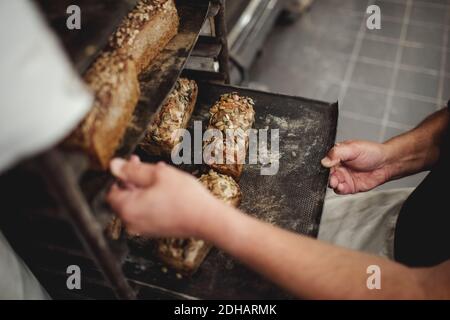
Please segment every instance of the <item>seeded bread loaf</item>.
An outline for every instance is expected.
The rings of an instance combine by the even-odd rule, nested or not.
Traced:
[[[173,0],[141,0],[137,5],[128,15],[111,38],[108,46],[103,53],[94,63],[85,75],[85,80],[95,95],[94,105],[84,120],[66,141],[65,146],[78,148],[84,150],[92,160],[92,167],[98,169],[106,169],[121,141],[132,118],[133,113],[139,97],[139,89],[138,76],[148,65],[177,32],[179,21],[177,11]]]
[[[162,261],[171,267],[184,274],[191,275],[196,271],[203,261],[212,247],[211,244],[203,240],[192,238],[185,239],[169,238],[157,240],[157,254]],[[241,199],[241,193],[238,184],[232,178],[215,172],[211,169],[210,172],[201,176],[199,180],[212,194],[226,203],[233,206],[239,206]]]
[[[122,22],[120,26],[110,39],[110,45],[113,50],[123,50],[133,57],[136,64],[138,74],[142,72],[158,54],[177,33],[179,24],[179,19],[174,0],[141,0]]]
[[[255,112],[253,107],[254,103],[252,99],[248,97],[240,97],[237,93],[223,94],[219,101],[214,104],[209,111],[210,117],[208,129],[218,129],[222,134],[222,138],[214,136],[204,142],[204,147],[205,153],[211,155],[211,159],[206,159],[207,164],[216,171],[233,177],[237,182],[242,173],[248,146],[248,134],[247,130],[251,129],[254,122]],[[226,134],[231,130],[233,134],[230,145],[227,143]],[[221,162],[217,160],[217,156],[221,157]]]
[[[204,186],[216,197],[226,203],[234,207],[239,207],[241,200],[241,194],[239,186],[232,178],[223,174],[218,173],[213,170],[209,170],[208,174],[203,174],[198,180]]]
[[[166,155],[170,156],[172,150],[181,139],[178,129],[185,129],[191,117],[197,98],[198,89],[195,81],[181,78],[177,82],[174,89],[168,97],[166,101],[157,114],[155,114],[152,122],[149,126],[145,137],[141,145],[142,149],[154,155]]]
[[[92,161],[93,167],[103,169],[107,168],[110,160],[118,147],[125,132],[128,124],[131,120],[140,92],[135,65],[130,56],[124,53],[116,51],[106,51],[99,57],[87,72],[84,77],[85,81],[95,95],[94,105],[89,113],[65,143],[66,146],[80,148],[86,152],[90,157]]]

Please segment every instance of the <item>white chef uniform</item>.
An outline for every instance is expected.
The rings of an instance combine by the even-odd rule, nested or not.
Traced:
[[[396,223],[401,209],[404,203],[414,189],[415,188],[398,188],[400,189],[382,190],[377,190],[351,195],[337,195],[329,189],[324,205],[318,238],[322,240],[336,245],[385,257],[391,259],[394,257],[394,239]]]
[[[92,96],[86,89],[69,62],[55,36],[49,29],[39,11],[31,1],[22,0],[0,1],[0,42],[3,46],[0,55],[0,173],[13,166],[18,161],[51,147],[67,135],[79,122],[88,110],[92,101]],[[0,232],[0,299],[42,299],[49,297],[23,262],[12,250],[8,242]]]

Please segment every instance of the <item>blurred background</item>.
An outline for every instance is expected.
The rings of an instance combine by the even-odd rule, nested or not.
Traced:
[[[425,117],[443,106],[450,96],[450,0],[294,0],[285,2],[273,0],[250,0],[246,1],[228,0],[227,10],[233,82],[264,90],[328,101],[339,101],[340,112],[337,141],[349,139],[364,139],[381,142],[414,127]],[[381,30],[369,30],[366,26],[367,17],[366,10],[373,3],[381,8]],[[386,184],[381,188],[415,187],[427,173],[421,174]]]

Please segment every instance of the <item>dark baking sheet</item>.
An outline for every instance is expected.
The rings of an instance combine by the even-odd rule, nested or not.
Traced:
[[[333,104],[301,98],[262,92],[246,89],[208,83],[200,83],[198,100],[191,122],[191,127],[194,120],[202,120],[205,126],[210,106],[224,93],[235,91],[242,95],[252,97],[255,102],[256,120],[255,129],[280,129],[280,161],[279,172],[272,176],[260,176],[260,165],[246,165],[240,183],[243,195],[242,210],[262,220],[292,231],[314,237],[317,235],[329,171],[320,166],[320,161],[334,143],[338,112],[337,103]],[[190,278],[178,279],[173,271],[166,273],[161,272],[162,265],[152,255],[152,243],[144,244],[131,241],[130,245],[132,249],[125,265],[125,271],[131,279],[144,283],[168,290],[174,294],[182,294],[191,297],[210,299],[252,299],[285,298],[289,296],[221,251],[214,248],[195,275]],[[145,298],[151,288],[146,286],[145,294],[141,294],[140,298]],[[149,157],[145,159],[154,161],[158,159]]]

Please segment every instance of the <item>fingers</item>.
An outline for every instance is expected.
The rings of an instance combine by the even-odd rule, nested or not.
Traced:
[[[116,184],[114,184],[111,188],[106,197],[107,202],[108,202],[115,212],[121,212],[123,208],[127,202],[130,198],[133,191],[131,190],[121,188]]]
[[[127,232],[132,235],[139,235],[140,230],[139,225],[141,219],[136,219],[136,202],[139,201],[140,190],[135,189],[133,190],[120,188],[116,183],[111,188],[106,198],[107,201],[111,207],[121,220],[126,228]],[[139,220],[138,224],[135,220]]]
[[[329,168],[333,167],[342,162],[354,160],[358,155],[358,151],[352,143],[344,143],[346,142],[340,144],[336,144],[329,152],[327,156],[321,160],[321,163],[324,167]]]
[[[339,182],[336,176],[332,175],[330,178],[330,182],[329,183],[330,187],[334,189],[337,188],[337,187],[339,183]]]
[[[145,164],[140,162],[139,158],[132,158],[129,162],[123,159],[117,158],[111,161],[110,166],[111,171],[113,175],[127,184],[131,184],[137,187],[143,188],[152,185],[156,178],[157,171],[161,165]]]
[[[130,161],[135,163],[139,163],[141,162],[139,156],[135,155],[133,155],[130,157]]]
[[[351,194],[356,192],[355,185],[353,179],[351,175],[347,170],[347,169],[339,166],[331,168],[331,174],[330,179],[329,186],[334,189],[335,192],[339,194]]]

